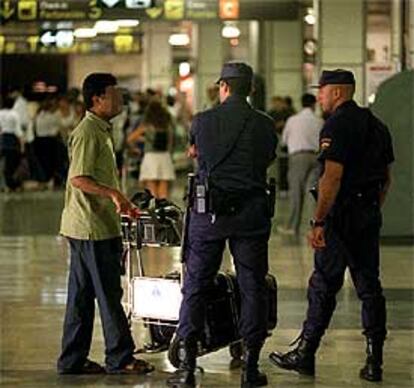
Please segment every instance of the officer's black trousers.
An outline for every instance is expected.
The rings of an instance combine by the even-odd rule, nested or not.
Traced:
[[[197,337],[203,332],[206,294],[211,286],[220,267],[226,240],[228,240],[230,251],[234,259],[241,296],[241,316],[239,324],[240,333],[246,342],[247,346],[254,346],[263,342],[267,334],[268,296],[265,278],[268,271],[268,242],[270,230],[270,223],[264,199],[252,200],[248,207],[235,216],[218,216],[216,221],[212,224],[210,215],[192,214],[190,222],[189,243],[186,259],[186,266],[187,270],[184,283],[178,335],[183,338],[193,336]]]
[[[89,353],[92,337],[95,308],[95,298],[97,299],[104,333],[106,353],[106,366],[109,371],[120,368],[131,361],[134,350],[134,345],[126,317],[121,304],[122,290],[120,282],[120,259],[122,245],[119,238],[105,240],[93,241],[69,239],[71,255],[67,302],[62,343],[62,352],[58,361],[58,368],[60,372],[76,370],[82,367]]]
[[[348,209],[336,217],[328,219],[325,231],[326,248],[316,251],[314,261],[314,270],[309,281],[308,292],[309,305],[303,331],[305,338],[314,340],[318,342],[327,329],[336,306],[336,295],[343,285],[345,269],[348,267],[359,298],[362,302],[362,323],[366,337],[384,339],[386,334],[386,311],[385,302],[379,277],[379,231],[381,224],[381,215],[377,204],[372,204],[355,209]]]

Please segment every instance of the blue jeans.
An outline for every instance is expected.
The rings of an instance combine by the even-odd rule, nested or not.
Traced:
[[[121,368],[131,361],[135,347],[125,313],[121,304],[122,290],[120,281],[121,267],[120,260],[122,253],[122,243],[120,238],[96,241],[69,239],[71,256],[66,312],[63,331],[62,346],[62,352],[58,360],[57,366],[59,371],[75,371],[81,369],[89,354],[91,344],[95,311],[95,298],[98,303],[105,341],[106,367],[109,371]]]

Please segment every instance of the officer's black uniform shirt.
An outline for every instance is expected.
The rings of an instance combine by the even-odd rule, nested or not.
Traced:
[[[344,167],[344,171],[338,198],[347,197],[348,195],[378,187],[386,178],[386,168],[394,159],[391,137],[387,127],[367,109],[359,107],[353,100],[342,103],[327,120],[320,134],[320,152],[319,161],[324,165],[324,160],[331,160],[341,163]]]
[[[198,177],[203,179],[209,176],[212,183],[223,190],[234,192],[246,192],[266,189],[266,170],[270,163],[275,157],[275,151],[277,143],[277,139],[272,119],[264,113],[254,110],[243,97],[234,95],[228,97],[223,103],[218,106],[198,114],[194,118],[190,133],[191,143],[196,145],[198,154]],[[236,143],[233,150],[229,152]]]

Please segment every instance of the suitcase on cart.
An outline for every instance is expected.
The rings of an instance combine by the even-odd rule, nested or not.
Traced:
[[[198,357],[225,347],[229,346],[230,355],[234,359],[240,359],[243,353],[242,340],[238,328],[238,324],[240,316],[240,293],[235,274],[220,272],[217,276],[215,282],[214,287],[207,291],[207,295],[205,315],[205,323],[203,335],[198,347]],[[267,327],[269,334],[277,326],[277,286],[276,279],[273,275],[267,274],[266,279],[268,287],[268,323]],[[168,358],[173,366],[179,367],[178,339],[174,335],[169,346]]]

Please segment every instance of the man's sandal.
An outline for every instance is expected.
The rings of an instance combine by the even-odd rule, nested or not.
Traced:
[[[127,364],[123,367],[119,369],[116,369],[107,371],[108,374],[129,374],[142,375],[150,373],[155,370],[155,367],[151,364],[144,360],[140,359],[136,359],[134,358],[131,362]]]
[[[63,370],[59,370],[58,374],[65,375],[71,375],[92,374],[101,374],[105,373],[105,369],[99,364],[93,361],[87,359],[81,368],[76,368]]]

